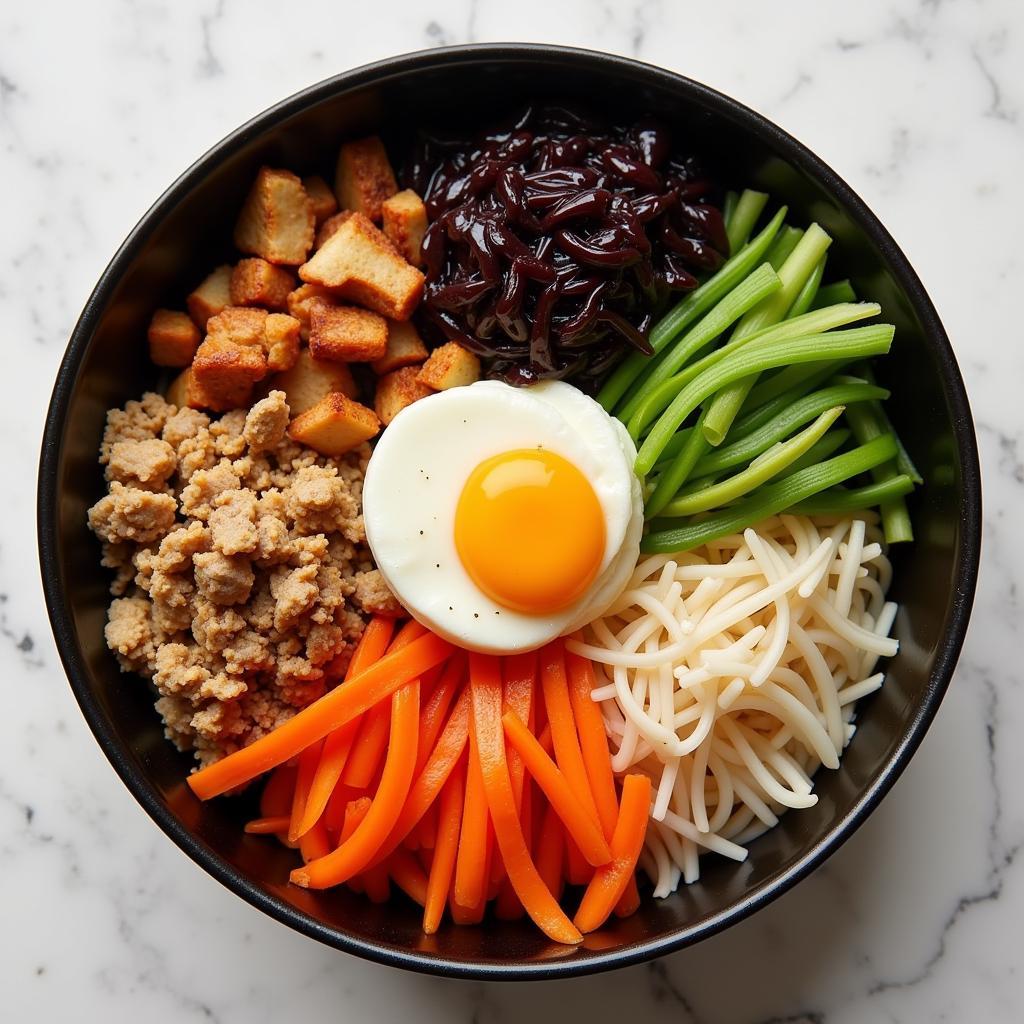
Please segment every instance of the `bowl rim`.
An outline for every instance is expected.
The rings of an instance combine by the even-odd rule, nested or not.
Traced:
[[[83,309],[58,370],[42,437],[37,494],[37,537],[45,601],[59,656],[86,722],[122,782],[160,828],[200,867],[251,905],[306,936],[374,962],[445,977],[484,980],[532,980],[584,975],[640,963],[696,943],[751,915],[787,891],[833,854],[854,832],[892,787],[922,740],[948,686],[965,637],[979,570],[982,513],[979,459],[973,421],[963,381],[947,335],[918,276],[888,231],[847,183],[809,149],[757,111],[691,78],[638,60],[594,50],[537,43],[468,43],[401,54],[356,67],[317,82],[259,113],[220,140],[176,178],[136,224],[104,270]],[[443,65],[491,62],[552,64],[615,74],[677,90],[706,110],[758,136],[830,193],[872,241],[907,295],[938,358],[963,472],[964,499],[956,568],[958,585],[950,603],[946,633],[922,700],[899,743],[848,812],[790,866],[713,917],[670,934],[613,951],[591,953],[584,961],[571,958],[526,964],[447,959],[414,950],[398,950],[361,939],[324,924],[252,882],[193,835],[171,811],[119,741],[89,685],[89,672],[73,628],[73,618],[58,558],[59,499],[58,470],[69,407],[84,356],[102,310],[123,273],[159,223],[213,166],[282,121],[343,91]]]

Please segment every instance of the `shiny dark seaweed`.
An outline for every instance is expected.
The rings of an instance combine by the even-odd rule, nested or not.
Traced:
[[[546,378],[572,378],[583,387],[596,381],[628,350],[651,351],[647,336],[653,318],[673,294],[686,292],[721,264],[728,248],[721,210],[709,200],[715,190],[692,157],[674,152],[667,128],[651,122],[612,128],[560,106],[530,109],[506,125],[471,138],[423,137],[404,173],[406,183],[424,196],[431,222],[422,246],[428,281],[419,320],[433,341],[456,340],[482,357],[487,376],[519,385]]]

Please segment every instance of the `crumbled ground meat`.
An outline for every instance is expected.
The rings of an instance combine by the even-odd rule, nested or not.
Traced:
[[[370,614],[400,615],[402,610],[369,557],[361,515],[361,490],[370,448],[366,445],[342,458],[327,458],[286,438],[289,412],[284,393],[275,391],[248,410],[235,410],[215,419],[194,410],[174,407],[153,393],[109,413],[100,456],[110,489],[89,511],[89,525],[103,543],[103,565],[115,572],[106,639],[124,669],[151,679],[159,695],[156,703],[168,736],[181,750],[193,749],[200,764],[208,764],[262,736],[322,694],[344,668]]]

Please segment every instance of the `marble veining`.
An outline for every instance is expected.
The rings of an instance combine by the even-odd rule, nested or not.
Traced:
[[[394,1],[384,11],[314,0],[293,10],[232,0],[104,0],[78,5],[43,1],[0,7],[0,303],[10,369],[0,408],[0,453],[8,467],[0,539],[0,676],[10,700],[0,722],[0,1016],[4,1021],[249,1022],[304,1019],[551,1024],[573,1016],[705,1024],[861,1024],[865,1022],[1020,1021],[1024,1007],[1024,796],[1024,685],[1016,643],[1024,553],[1017,541],[1024,510],[1024,349],[1019,340],[1024,153],[1024,7],[1013,0],[865,0],[856,4],[684,4],[658,0],[474,0]],[[546,41],[611,50],[677,69],[767,113],[831,163],[880,215],[921,275],[949,331],[974,403],[985,477],[985,559],[973,624],[955,681],[923,746],[891,795],[854,838],[812,877],[737,929],[655,963],[572,983],[496,986],[439,981],[376,967],[321,947],[261,916],[201,872],[158,831],[119,783],[88,732],[64,680],[43,609],[33,541],[35,461],[45,406],[69,331],[106,261],[155,196],[190,162],[237,124],[289,93],[339,70],[402,51],[461,42],[509,39]]]

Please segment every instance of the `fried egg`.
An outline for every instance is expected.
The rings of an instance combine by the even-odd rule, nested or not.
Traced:
[[[495,653],[529,650],[576,628],[600,614],[620,593],[636,563],[642,526],[642,494],[633,470],[636,451],[627,433],[592,400],[567,383],[550,382],[523,389],[488,381],[431,395],[402,410],[379,439],[369,463],[362,492],[366,535],[377,565],[399,600],[425,626],[466,649]]]

